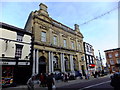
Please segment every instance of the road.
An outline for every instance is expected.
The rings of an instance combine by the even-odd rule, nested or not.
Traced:
[[[75,84],[65,86],[57,88],[59,89],[57,90],[104,90],[102,89],[106,90],[109,89],[110,90],[114,90],[113,87],[110,86],[110,78],[108,77],[103,77],[101,78],[92,80],[87,82],[83,82]]]
[[[105,76],[107,77],[103,77],[90,80],[82,80],[82,81],[75,84],[75,83],[70,84],[68,83],[67,85],[63,85],[65,84],[61,82],[60,84],[64,84],[55,90],[114,90],[113,87],[110,86],[110,80],[109,76]],[[27,87],[28,86],[18,86],[14,88],[10,87],[12,88],[5,88],[1,90],[28,90]],[[36,88],[33,90],[47,90],[47,88],[46,88],[38,87],[40,88]]]

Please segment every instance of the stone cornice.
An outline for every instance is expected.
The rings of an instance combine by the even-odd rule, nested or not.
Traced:
[[[38,45],[42,46],[49,47],[61,50],[65,50],[74,52],[79,53],[83,53],[81,51],[77,50],[70,49],[62,47],[60,47],[53,45],[49,45],[44,43],[34,42],[34,45]]]

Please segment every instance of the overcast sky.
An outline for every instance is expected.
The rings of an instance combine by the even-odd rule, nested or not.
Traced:
[[[56,20],[73,29],[74,29],[74,24],[78,24],[80,28],[80,32],[83,34],[84,38],[83,40],[88,43],[92,45],[95,51],[95,55],[98,55],[98,50],[100,50],[102,58],[103,57],[105,57],[104,50],[116,48],[118,47],[118,9],[115,9],[114,8],[118,7],[118,3],[116,2],[42,2],[48,6],[48,12],[50,17]],[[24,28],[26,22],[31,11],[34,11],[39,9],[39,6],[40,2],[1,2],[2,8],[2,17],[0,17],[0,20],[5,23],[16,26],[17,27]],[[105,13],[111,10],[112,10],[113,8],[114,10],[107,14],[103,15]],[[88,21],[91,20],[88,24],[80,25]],[[97,19],[93,20],[91,19],[98,17]],[[104,16],[101,16],[102,15]]]

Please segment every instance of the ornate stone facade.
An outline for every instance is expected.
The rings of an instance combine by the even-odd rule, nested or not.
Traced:
[[[40,6],[40,9],[37,11],[31,12],[29,16],[28,20],[25,26],[25,29],[29,30],[34,34],[33,37],[34,42],[33,61],[33,74],[36,73],[38,74],[42,72],[46,73],[51,72],[59,71],[64,72],[69,72],[69,71],[73,72],[77,70],[82,70],[84,73],[85,69],[86,71],[85,60],[81,60],[81,56],[82,58],[84,56],[83,43],[83,36],[80,31],[79,29],[79,25],[75,24],[75,30],[72,29],[66,26],[61,23],[56,21],[50,17],[47,11],[47,6],[41,3],[39,6]],[[81,67],[82,65],[82,69]]]

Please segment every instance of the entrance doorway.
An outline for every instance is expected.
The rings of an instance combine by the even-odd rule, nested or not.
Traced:
[[[39,59],[39,74],[42,73],[46,73],[46,58],[43,56],[42,55]]]
[[[69,71],[69,62],[67,57],[64,58],[65,66],[65,71]]]

